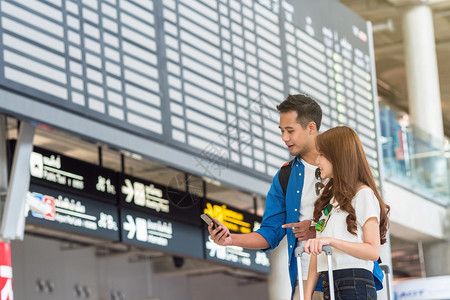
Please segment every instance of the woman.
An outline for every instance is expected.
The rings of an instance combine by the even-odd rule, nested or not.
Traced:
[[[386,242],[386,234],[388,223],[389,206],[384,203],[377,191],[374,180],[358,136],[351,128],[344,126],[329,129],[317,137],[317,144],[319,155],[316,161],[322,179],[329,178],[328,182],[322,189],[320,197],[315,201],[313,220],[315,222],[316,238],[308,240],[304,247],[306,253],[312,254],[305,291],[305,299],[310,299],[319,278],[323,282],[325,299],[329,299],[329,289],[327,261],[325,254],[320,255],[323,245],[329,245],[333,247],[333,253],[332,257],[335,293],[335,299],[376,299],[376,292],[372,274],[373,262],[379,258],[380,252],[380,245]]]

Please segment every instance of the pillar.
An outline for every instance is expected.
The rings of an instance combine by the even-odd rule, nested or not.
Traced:
[[[444,220],[444,241],[438,241],[425,243],[423,244],[424,254],[424,260],[425,270],[426,276],[441,276],[450,275],[450,207],[447,207],[446,214]]]
[[[403,29],[408,95],[409,103],[409,107],[411,118],[415,125],[425,132],[429,133],[436,139],[442,141],[444,136],[438,73],[432,12],[430,7],[426,5],[420,5],[411,7],[405,11],[403,19]]]
[[[433,20],[431,8],[425,4],[410,7],[405,11],[403,19],[403,29],[407,82],[410,114],[413,123],[417,128],[433,137],[435,143],[434,147],[422,149],[415,149],[415,153],[423,153],[442,150],[444,137],[441,102],[440,95]],[[448,188],[446,159],[441,155],[434,155],[426,158],[413,160],[416,175],[427,182],[431,188]],[[450,238],[445,241],[430,243],[424,243],[424,260],[426,276],[450,275]],[[415,135],[421,136],[420,132],[416,131]]]
[[[450,242],[435,242],[433,243],[424,243],[424,251],[425,271],[427,277],[436,276],[441,276],[450,275]]]
[[[447,162],[441,153],[443,150],[444,134],[439,82],[432,11],[430,7],[424,4],[410,7],[405,12],[403,18],[403,28],[407,85],[408,89],[409,109],[412,121],[414,125],[413,134],[421,140],[412,148],[411,173],[413,179],[425,184],[430,188],[448,192],[448,185]]]

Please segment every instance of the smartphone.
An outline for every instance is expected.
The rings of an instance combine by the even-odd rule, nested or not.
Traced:
[[[200,215],[200,216],[205,222],[208,226],[212,223],[214,224],[213,229],[215,229],[220,226],[209,214],[203,213],[205,214]],[[229,234],[226,235],[229,236]]]
[[[220,226],[219,225],[209,214],[203,213],[205,214],[200,215],[200,216],[205,222],[208,226],[212,223],[214,223],[214,227],[213,228],[215,229]]]

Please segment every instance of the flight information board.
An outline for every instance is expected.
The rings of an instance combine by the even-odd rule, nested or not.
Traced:
[[[148,247],[177,254],[186,255],[199,258],[203,258],[203,251],[202,242],[203,240],[201,227],[175,221],[157,216],[147,214],[122,208],[120,211],[121,215],[121,240],[125,243],[134,244],[140,246]]]
[[[323,112],[323,123],[321,131],[340,125],[347,125],[356,130],[364,146],[368,161],[378,179],[379,170],[376,133],[375,110],[375,100],[376,92],[374,84],[374,76],[371,37],[371,33],[368,29],[368,25],[364,20],[355,18],[355,14],[336,1],[317,1],[307,9],[301,9],[311,3],[310,0],[283,2],[285,9],[285,33],[288,67],[289,92],[294,93],[299,90],[313,96],[321,105]],[[326,11],[331,12],[324,17]]]
[[[37,147],[34,147],[30,157],[30,167],[31,183],[35,183],[71,193],[109,202],[113,204],[117,204],[116,188],[117,182],[117,178],[116,173],[112,170],[84,162],[61,154]]]
[[[231,168],[268,182],[281,165],[290,158],[281,140],[278,127],[278,114],[274,108],[289,94],[306,93],[317,99],[324,111],[323,130],[341,124],[348,124],[358,132],[368,155],[369,162],[378,177],[377,131],[375,121],[376,97],[370,25],[336,0],[309,1],[305,0],[155,0],[85,0],[73,1],[1,0],[0,4],[1,26],[0,84],[4,87],[95,120],[185,151],[199,159],[198,172],[215,178],[212,168]],[[114,140],[112,144],[119,146],[126,145],[128,141]],[[50,116],[42,116],[41,123]]]
[[[118,208],[113,205],[80,196],[58,191],[47,187],[31,184],[30,187],[30,194],[27,199],[27,222],[44,225],[50,227],[112,240],[119,241],[119,229],[120,229]],[[39,212],[34,207],[40,207]]]
[[[138,210],[164,218],[173,219],[195,225],[200,226],[202,221],[199,217],[201,209],[201,198],[195,195],[151,182],[141,178],[137,178],[121,173],[119,176],[118,186],[120,187],[119,197],[120,205],[134,210]]]
[[[210,260],[233,266],[265,273],[270,271],[269,255],[260,251],[245,249],[238,247],[223,247],[216,244],[211,240],[205,224],[200,217],[201,213],[207,213],[222,222],[234,233],[248,233],[257,230],[262,222],[262,217],[199,196],[196,190],[189,189],[191,193],[173,189],[142,179],[119,173],[44,149],[35,146],[30,158],[31,182],[26,201],[26,222],[84,235],[92,236],[172,253]],[[103,194],[105,190],[93,187],[103,186],[96,180],[100,178],[115,178],[106,185],[108,191],[119,191],[113,195],[117,199],[113,201]],[[73,187],[75,177],[79,182]],[[12,146],[16,143],[12,141],[8,144]]]

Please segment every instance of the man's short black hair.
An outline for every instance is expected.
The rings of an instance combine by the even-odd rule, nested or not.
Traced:
[[[277,105],[277,109],[280,113],[284,113],[293,111],[297,111],[297,121],[304,129],[310,121],[315,122],[318,131],[320,128],[322,116],[322,112],[321,108],[317,102],[308,95],[300,94],[290,95],[281,103]]]

